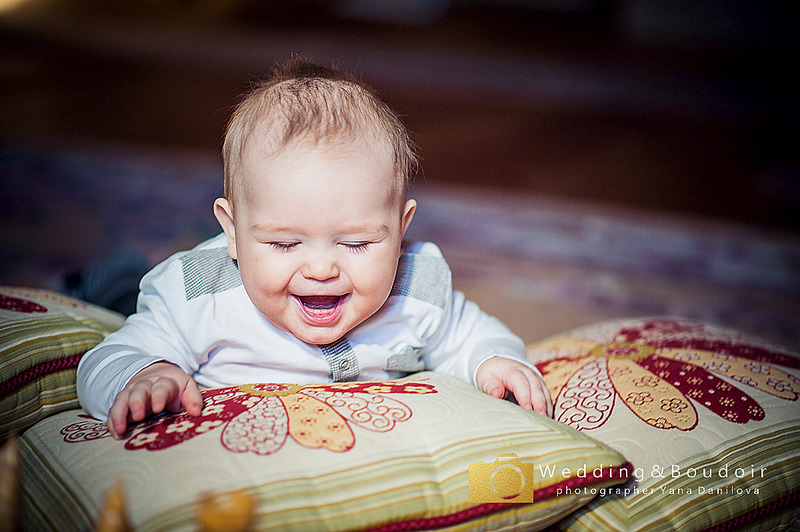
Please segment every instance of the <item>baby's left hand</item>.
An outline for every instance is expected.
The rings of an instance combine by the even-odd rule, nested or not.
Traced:
[[[476,383],[478,388],[486,394],[499,398],[504,398],[511,394],[519,405],[545,415],[552,417],[552,400],[549,392],[542,378],[530,368],[519,362],[509,358],[495,356],[481,363],[476,374]]]

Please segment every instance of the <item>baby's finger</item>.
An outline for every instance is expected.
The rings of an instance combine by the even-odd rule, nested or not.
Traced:
[[[150,406],[150,402],[152,390],[152,384],[148,381],[139,381],[132,386],[128,391],[128,404],[130,419],[135,422],[141,421],[147,417]]]
[[[526,370],[525,374],[529,382],[530,399],[531,409],[541,414],[552,417],[552,400],[548,390],[542,378],[535,372],[531,370]]]
[[[203,398],[196,383],[193,379],[189,379],[181,397],[181,402],[187,413],[193,416],[198,416],[202,414],[203,404]]]
[[[549,389],[541,376],[537,376],[538,380],[540,384],[540,388],[545,399],[547,408],[547,415],[552,418],[554,414],[554,409],[553,400]]]
[[[486,379],[481,386],[481,391],[488,395],[501,399],[505,397],[506,387],[502,381],[490,374]]]
[[[153,383],[150,401],[151,403],[151,410],[153,414],[158,414],[164,411],[166,408],[172,412],[176,412],[180,411],[180,392],[178,384],[172,379],[163,377],[158,379]],[[173,408],[177,398],[177,408]]]
[[[527,375],[521,371],[515,371],[507,377],[506,387],[513,395],[518,405],[529,410],[533,408],[531,397],[531,392],[532,388],[531,383]]]
[[[552,417],[552,407],[545,394],[539,386],[538,388],[538,383],[532,383],[533,386],[531,390],[531,400],[532,408],[535,412]]]
[[[107,421],[107,425],[113,438],[117,440],[121,439],[126,431],[129,411],[128,404],[128,395],[127,391],[122,391],[117,396],[109,411]]]

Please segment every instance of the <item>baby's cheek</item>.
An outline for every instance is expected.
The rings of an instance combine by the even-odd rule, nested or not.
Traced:
[[[386,301],[390,294],[393,283],[393,278],[385,279],[385,278],[379,280],[372,284],[369,294],[370,296],[378,307],[382,306]]]
[[[242,276],[243,280],[247,277],[253,285],[258,286],[262,292],[275,294],[287,290],[294,276],[299,274],[296,269],[291,268],[289,264],[283,264],[277,261],[261,258],[257,258],[248,264],[247,271],[242,271]]]

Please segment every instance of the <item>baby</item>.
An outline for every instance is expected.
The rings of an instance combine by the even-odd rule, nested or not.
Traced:
[[[276,70],[271,80],[255,88],[238,106],[229,122],[224,143],[225,197],[214,202],[214,213],[224,233],[187,252],[179,253],[157,266],[142,279],[137,313],[81,360],[78,370],[78,394],[85,411],[106,422],[114,438],[122,438],[129,424],[166,410],[200,416],[203,406],[199,388],[258,382],[315,383],[331,381],[391,379],[424,369],[446,373],[476,385],[482,391],[498,398],[513,396],[519,405],[550,416],[552,403],[540,374],[525,360],[523,341],[452,288],[450,269],[434,243],[403,244],[403,237],[415,214],[416,202],[406,198],[406,188],[416,160],[405,126],[369,88],[345,74],[297,59]]]

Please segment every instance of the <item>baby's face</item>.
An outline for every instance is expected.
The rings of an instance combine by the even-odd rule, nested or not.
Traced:
[[[307,343],[320,345],[334,342],[375,313],[386,301],[395,277],[403,236],[413,216],[416,203],[411,199],[401,208],[393,191],[394,171],[389,155],[362,143],[309,146],[290,146],[268,159],[258,154],[258,149],[248,150],[241,173],[241,184],[233,214],[226,200],[217,200],[215,212],[228,237],[230,255],[237,261],[245,290],[259,311],[275,325]]]

